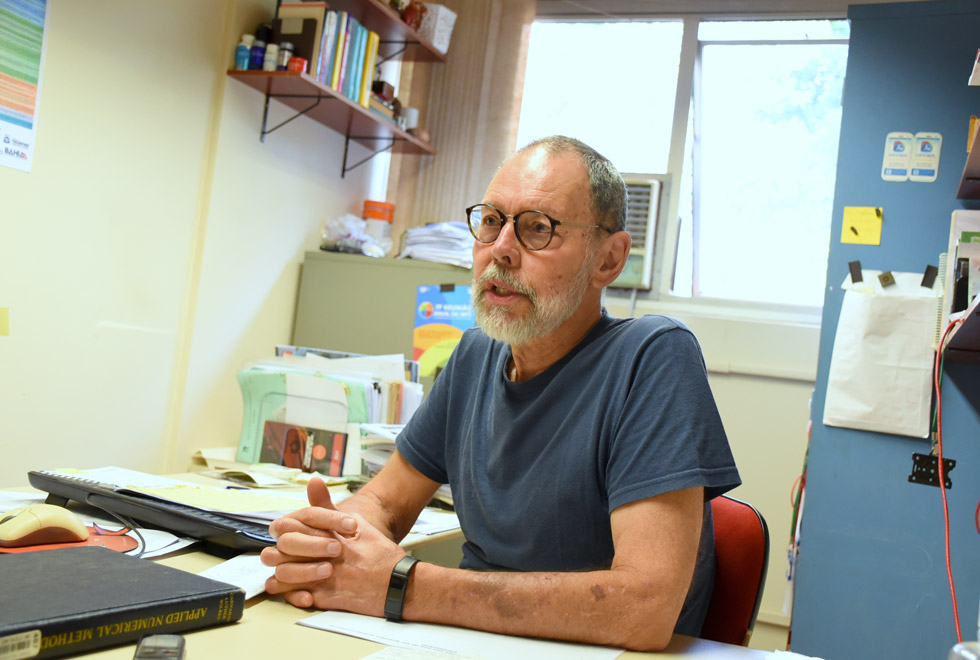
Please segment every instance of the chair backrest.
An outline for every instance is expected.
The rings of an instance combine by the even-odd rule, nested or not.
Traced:
[[[739,645],[747,646],[758,614],[765,581],[769,550],[768,528],[762,515],[750,504],[724,495],[711,500],[715,542],[716,568],[714,585],[708,611],[701,632],[701,638]]]

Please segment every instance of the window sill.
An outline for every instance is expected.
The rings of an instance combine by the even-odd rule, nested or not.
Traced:
[[[675,318],[688,326],[699,340],[709,372],[721,374],[735,374],[813,382],[816,376],[820,326],[820,309],[814,308],[746,303],[719,300],[689,299],[672,297],[665,300],[637,300],[634,315],[659,314]],[[624,317],[629,315],[629,298],[606,295],[605,306],[613,316]]]

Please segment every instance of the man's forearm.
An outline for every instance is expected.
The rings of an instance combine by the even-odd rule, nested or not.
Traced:
[[[482,572],[445,568],[420,562],[411,578],[403,613],[407,620],[448,624],[506,634],[568,640],[640,650],[660,650],[669,643],[685,594],[671,593],[675,587],[653,583],[638,572],[627,568],[573,573],[534,573]]]

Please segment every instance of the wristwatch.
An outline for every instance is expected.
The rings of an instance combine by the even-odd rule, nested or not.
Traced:
[[[397,622],[402,621],[402,611],[409,578],[413,568],[419,560],[410,556],[405,556],[397,563],[393,569],[386,596],[384,611],[386,620]]]

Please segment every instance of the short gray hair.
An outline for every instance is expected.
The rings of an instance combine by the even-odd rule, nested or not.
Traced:
[[[518,150],[517,154],[540,147],[550,156],[558,156],[567,153],[575,153],[580,157],[587,171],[590,187],[589,196],[592,210],[601,226],[614,231],[623,231],[626,227],[626,216],[628,197],[624,180],[612,163],[594,149],[583,142],[574,138],[560,135],[554,135],[535,140]]]

